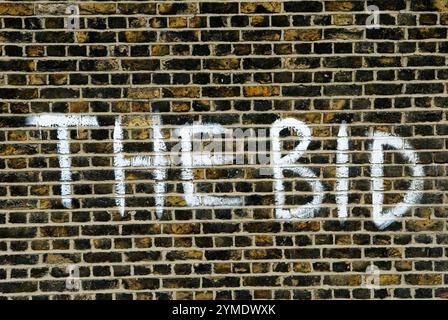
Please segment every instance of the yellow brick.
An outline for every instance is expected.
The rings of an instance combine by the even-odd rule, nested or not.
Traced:
[[[269,272],[269,264],[267,263],[253,263],[252,266],[252,272],[255,273],[265,273]]]
[[[186,17],[173,17],[169,18],[169,27],[172,28],[186,28],[188,25],[188,21]]]
[[[43,186],[32,186],[31,189],[31,194],[36,195],[48,195],[49,193],[49,186],[45,186],[45,185]]]
[[[448,23],[448,14],[444,13],[445,14],[441,14],[440,17],[440,23],[443,25],[447,25]],[[445,10],[442,11],[448,11],[448,5]]]
[[[9,168],[14,169],[23,169],[27,167],[27,163],[25,159],[18,158],[16,159],[11,159],[7,161],[8,165]]]
[[[349,235],[338,235],[337,234],[335,243],[338,245],[347,245],[351,244],[351,236]]]
[[[214,269],[215,273],[231,273],[231,264],[229,263],[217,263],[214,265]]]
[[[244,87],[244,96],[249,97],[263,97],[278,96],[280,93],[280,87],[276,86],[251,86],[249,87]]]
[[[82,15],[107,14],[111,14],[116,12],[116,4],[114,3],[81,3],[80,5],[79,3],[80,14]]]
[[[199,260],[203,258],[203,252],[198,250],[188,250],[186,253],[185,257],[188,259],[197,260]]]
[[[324,4],[326,5],[326,10],[331,11],[350,11],[352,8],[353,10],[353,3],[349,1],[328,1]]]
[[[274,243],[273,238],[272,236],[264,235],[259,235],[255,237],[255,240],[256,246],[272,246]]]
[[[245,3],[241,3],[241,10],[240,8],[241,13],[251,14],[252,13],[277,13],[281,12],[281,3],[272,1],[270,2],[257,2]]]
[[[290,29],[285,31],[285,33],[284,37],[286,41],[316,41],[321,39],[322,37],[322,31],[318,29]]]
[[[89,106],[88,102],[80,101],[76,101],[74,102],[70,102],[69,107],[70,112],[77,113],[88,112],[89,108]]]
[[[208,291],[210,292],[196,292],[195,295],[195,299],[198,300],[212,300],[213,298],[213,292]]]
[[[23,141],[27,140],[27,136],[26,131],[12,131],[8,133],[8,140],[13,141]]]
[[[406,226],[409,231],[419,232],[422,231],[442,231],[443,229],[443,221],[433,220],[415,220],[411,221],[406,221]]]
[[[251,26],[255,26],[254,27],[262,24],[266,21],[266,17],[264,16],[254,16],[252,17],[251,18]],[[276,41],[280,40],[280,36],[279,35],[275,35],[272,37],[267,38],[264,40]]]
[[[296,114],[296,118],[305,122],[306,123],[313,123],[320,124],[321,122],[321,113],[308,113],[304,115],[303,114],[297,115]]]
[[[263,299],[267,300],[268,299],[272,299],[272,292],[269,290],[255,290],[254,293],[254,298],[257,299]]]
[[[298,263],[294,263],[293,268],[294,272],[306,273],[310,273],[312,271],[312,267],[310,263],[306,262],[296,262]]]
[[[331,129],[327,127],[314,127],[313,130],[313,136],[318,137],[327,137],[331,136]]]
[[[190,110],[190,106],[189,103],[185,102],[173,102],[173,104],[172,108],[173,112],[188,112]]]
[[[131,111],[134,112],[150,112],[151,108],[150,109],[150,104],[149,102],[141,101],[131,102]]]
[[[169,3],[162,3],[158,4],[158,10],[160,14],[179,14],[183,13],[184,14],[191,14],[198,13],[198,5],[195,3],[185,3],[185,8],[183,8],[179,13],[179,10],[175,10],[175,5],[177,4]]]
[[[352,15],[336,15],[332,18],[335,20],[333,20],[335,25],[352,25],[354,22],[354,16]]]
[[[111,103],[112,107],[112,111],[115,112],[124,113],[129,112],[130,103],[126,101],[115,101]]]
[[[288,69],[308,69],[312,66],[311,65],[308,60],[304,59],[291,58],[287,58],[285,61],[285,67]]]
[[[151,46],[151,55],[154,56],[160,56],[169,55],[169,46],[167,45],[155,45]]]
[[[445,0],[432,0],[434,1],[434,5],[439,11],[446,12],[448,11],[448,2]]]
[[[191,234],[195,233],[199,230],[198,225],[194,224],[186,223],[181,223],[179,224],[168,224],[163,226],[164,233],[173,234]]]
[[[198,87],[173,87],[169,88],[164,89],[171,94],[168,94],[169,97],[178,98],[183,98],[187,97],[192,98],[199,98],[200,96],[200,88]]]
[[[146,34],[144,32],[140,31],[127,31],[124,33],[126,41],[131,43],[136,42],[145,42],[146,38]]]
[[[406,283],[413,285],[437,285],[442,284],[443,280],[443,278],[441,274],[410,274],[405,276]]]
[[[399,285],[401,282],[401,275],[380,275],[380,285]]]
[[[21,16],[26,16],[33,15],[34,11],[33,4],[26,4],[6,3],[2,3],[4,4],[0,4],[0,15]]]
[[[210,59],[206,61],[207,65],[207,69],[214,70],[231,70],[238,69],[240,64],[240,60],[235,58],[231,59]]]
[[[80,43],[84,43],[88,41],[88,33],[84,31],[82,32],[77,32],[76,35],[76,41]]]
[[[332,102],[331,100],[330,109],[333,110],[341,110],[348,109],[349,105],[349,101],[347,100],[333,100]]]
[[[160,93],[158,88],[129,88],[128,91],[128,98],[145,99],[149,99],[158,98]]]
[[[50,84],[55,85],[62,85],[67,84],[68,76],[67,74],[51,74],[49,80],[50,80]]]
[[[136,295],[136,299],[139,300],[153,300],[153,294],[149,292],[144,292],[140,293],[137,293]]]
[[[205,25],[205,17],[197,16],[193,17],[192,16],[189,20],[189,27],[192,28],[200,28]]]
[[[362,278],[361,275],[328,275],[330,276],[325,276],[324,280],[324,284],[326,285],[337,286],[360,286],[362,282]]]
[[[27,46],[26,49],[26,55],[30,57],[33,57],[44,56],[45,52],[45,47],[43,46]]]
[[[72,264],[73,262],[73,260],[69,257],[64,256],[60,254],[54,254],[50,253],[50,254],[45,255],[45,259],[44,259],[46,264],[57,264],[61,265]]]
[[[183,291],[179,291],[177,292],[176,293],[176,300],[192,300],[193,298],[193,292]]]

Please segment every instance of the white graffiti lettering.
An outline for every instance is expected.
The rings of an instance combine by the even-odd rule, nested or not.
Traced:
[[[238,140],[236,145],[238,156],[232,155],[233,145],[225,143],[225,151],[222,150],[222,143],[217,142],[218,137],[225,136],[224,141],[236,134],[218,124],[198,124],[186,125],[173,131],[174,137],[179,137],[180,143],[171,148],[171,153],[179,152],[178,162],[175,157],[169,157],[162,130],[163,126],[160,116],[154,115],[151,119],[153,148],[152,155],[128,155],[124,153],[123,141],[127,136],[123,129],[121,116],[116,116],[113,131],[113,153],[115,204],[123,217],[126,211],[126,170],[130,168],[148,168],[153,170],[156,214],[158,218],[162,217],[167,189],[166,183],[168,166],[181,165],[181,177],[185,202],[189,207],[208,206],[239,206],[243,204],[243,198],[239,196],[214,196],[196,194],[194,183],[194,168],[200,168],[234,164],[235,160],[242,162],[244,158],[241,154],[244,150],[243,140]],[[304,123],[294,118],[278,119],[271,125],[269,138],[271,142],[270,157],[260,157],[265,165],[269,160],[274,180],[276,215],[277,219],[312,218],[322,203],[324,195],[324,188],[317,174],[310,168],[297,163],[304,155],[310,144],[312,137],[311,129]],[[419,162],[417,154],[404,139],[394,135],[380,132],[374,132],[371,153],[372,205],[372,219],[379,228],[384,229],[422,199],[423,181],[419,178],[425,175],[423,167]],[[98,127],[99,122],[96,116],[68,115],[43,115],[28,117],[26,124],[47,128],[57,128],[57,150],[60,169],[61,192],[62,202],[67,209],[72,207],[70,136],[70,127]],[[384,209],[384,150],[386,146],[391,148],[404,157],[412,172],[409,188],[402,201],[390,209]],[[336,161],[336,180],[335,189],[338,218],[343,222],[348,218],[349,168],[349,137],[347,123],[340,124],[337,140]],[[306,204],[299,207],[286,208],[285,171],[293,173],[311,186],[313,198]],[[294,139],[299,138],[297,145],[290,151],[282,150],[282,132],[294,132]],[[239,128],[239,138],[256,137],[254,132],[244,132]],[[200,142],[204,135],[213,142],[204,147]],[[254,164],[255,158],[251,156],[249,164]],[[257,143],[252,142],[248,145],[256,147]],[[266,138],[264,134],[258,136]]]

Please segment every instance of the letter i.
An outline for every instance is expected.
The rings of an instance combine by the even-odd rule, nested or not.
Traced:
[[[126,191],[125,184],[125,172],[124,168],[130,165],[130,161],[124,158],[123,151],[123,146],[122,142],[123,136],[123,130],[121,124],[121,116],[118,116],[115,121],[115,124],[113,134],[113,140],[114,160],[113,160],[115,180],[116,181],[115,185],[116,201],[115,199],[116,204],[119,209],[121,217],[125,215],[125,195]]]
[[[167,175],[167,169],[162,167],[170,163],[164,158],[163,153],[167,151],[166,146],[163,140],[163,135],[160,126],[162,125],[161,121],[160,116],[153,116],[152,120],[153,124],[154,153],[155,151],[154,159],[155,171],[154,169],[155,188],[156,216],[160,219],[163,213],[163,208],[165,201],[166,184],[164,181]]]
[[[348,163],[349,157],[348,153],[347,153],[349,146],[347,134],[347,126],[345,122],[343,122],[340,127],[338,135],[337,143],[337,147],[336,162],[337,163],[336,174],[337,181],[336,182],[336,200],[338,207],[338,217],[343,221],[347,218],[348,214],[347,210],[348,198],[348,184],[349,170],[346,164]]]

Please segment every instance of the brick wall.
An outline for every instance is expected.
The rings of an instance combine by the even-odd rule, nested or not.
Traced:
[[[441,0],[272,1],[268,2],[228,1],[212,2],[190,1],[0,1],[0,298],[67,299],[223,299],[444,298],[448,296],[447,178],[448,144],[447,101],[448,3]],[[268,162],[249,162],[249,143],[225,161],[216,156],[213,163],[190,160],[188,136],[196,128],[199,132],[254,129],[257,141],[267,141]],[[181,158],[177,163],[168,156],[177,152]]]

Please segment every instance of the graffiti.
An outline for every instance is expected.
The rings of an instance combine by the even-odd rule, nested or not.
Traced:
[[[155,193],[156,213],[159,219],[160,219],[163,213],[163,208],[165,199],[164,195],[166,191],[166,185],[165,181],[166,177],[166,172],[167,170],[162,167],[169,165],[169,161],[165,158],[164,153],[167,152],[166,146],[163,140],[163,135],[160,128],[161,124],[160,116],[155,116],[152,118],[153,128],[153,133],[154,153],[155,151],[154,160],[154,164],[157,168],[154,170],[155,188]]]
[[[151,166],[151,158],[147,156],[137,156],[130,158],[126,159],[123,154],[123,147],[122,143],[123,137],[123,131],[121,125],[121,118],[117,117],[115,124],[113,135],[114,140],[113,147],[115,156],[114,157],[114,166],[115,180],[116,204],[120,211],[121,215],[124,215],[125,201],[125,185],[124,180],[125,176],[124,169],[126,167]]]
[[[182,173],[183,186],[186,203],[190,206],[202,206],[200,205],[212,206],[227,205],[225,206],[241,205],[242,200],[236,197],[229,198],[210,196],[202,196],[194,195],[193,174],[192,170],[193,166],[217,165],[232,164],[233,158],[225,152],[217,155],[211,155],[207,157],[192,152],[192,140],[197,133],[206,133],[211,135],[230,134],[221,125],[193,125],[191,126],[185,126],[179,130],[178,134],[181,139],[181,161],[183,166]],[[212,147],[216,147],[215,143]]]
[[[27,125],[34,125],[38,127],[57,127],[57,133],[58,143],[57,148],[59,163],[61,170],[61,192],[63,205],[68,208],[72,208],[71,187],[69,183],[72,179],[71,171],[70,144],[70,138],[68,128],[75,126],[99,126],[98,122],[95,116],[60,115],[43,115],[36,117],[31,117],[27,119]]]
[[[67,28],[70,29],[79,29],[80,27],[80,11],[78,5],[71,5],[67,7],[66,13],[70,15],[68,16],[67,20]]]
[[[379,29],[380,27],[380,22],[379,24],[380,16],[380,10],[378,6],[374,5],[370,5],[366,8],[369,13],[373,13],[371,15],[367,17],[366,22],[366,27],[369,29]]]
[[[365,275],[363,277],[362,286],[367,289],[380,289],[380,279],[381,273],[380,269],[376,266],[372,264],[367,267],[365,271]]]
[[[125,137],[120,116],[116,117],[113,130],[113,159],[115,186],[115,203],[121,215],[125,215],[126,201],[126,192],[125,171],[130,168],[151,168],[155,185],[154,189],[156,213],[158,218],[162,216],[165,203],[167,167],[180,165],[183,196],[187,205],[191,207],[204,206],[241,206],[244,200],[239,196],[223,196],[199,195],[195,192],[193,168],[234,164],[235,160],[243,163],[243,158],[233,155],[233,143],[227,144],[228,140],[235,135],[239,138],[238,151],[245,150],[241,139],[253,137],[252,131],[246,132],[239,130],[235,132],[218,124],[188,124],[172,131],[180,142],[171,148],[169,157],[163,134],[161,118],[156,115],[151,118],[153,155],[126,156],[123,151],[123,141]],[[312,137],[311,129],[304,123],[294,118],[277,119],[271,126],[269,138],[271,142],[270,155],[258,158],[265,164],[269,163],[274,181],[276,215],[277,219],[312,218],[322,203],[325,190],[317,175],[308,167],[296,164],[309,147]],[[372,219],[379,228],[385,228],[399,217],[403,216],[410,207],[420,201],[422,196],[423,182],[419,177],[424,177],[424,171],[413,148],[401,138],[391,134],[376,132],[372,136],[373,144],[371,150],[372,208]],[[56,128],[58,141],[57,148],[60,170],[61,193],[63,205],[68,208],[72,207],[70,142],[69,127],[96,127],[100,124],[95,116],[58,115],[41,115],[28,118],[27,124],[39,127]],[[413,180],[402,201],[389,210],[383,210],[384,196],[384,151],[385,147],[391,147],[404,157],[411,168]],[[348,218],[349,167],[349,138],[347,124],[341,123],[337,137],[336,164],[336,200],[338,216],[342,222]],[[288,171],[298,176],[311,187],[313,196],[308,203],[295,208],[285,208],[286,197],[284,182],[285,175]],[[282,150],[282,134],[285,130],[292,133],[297,145],[290,151]],[[202,138],[205,134],[212,142],[203,150],[198,150],[197,135]],[[264,144],[251,143],[248,145],[266,151]],[[224,140],[213,140],[219,136],[226,136]],[[224,153],[222,141],[226,146]]]
[[[381,228],[385,228],[393,222],[395,217],[401,216],[409,209],[411,205],[418,202],[422,195],[419,191],[423,189],[423,180],[413,180],[410,186],[410,190],[405,196],[403,200],[392,209],[390,209],[383,213],[382,207],[384,199],[383,192],[384,155],[383,150],[384,146],[390,146],[394,148],[404,156],[412,166],[412,176],[417,177],[424,177],[424,172],[423,167],[417,164],[418,160],[416,153],[412,151],[410,146],[401,138],[379,132],[375,132],[373,145],[371,174],[373,182],[373,192],[372,196],[373,210],[373,218],[377,226]]]
[[[295,119],[289,118],[282,120],[278,120],[273,124],[271,129],[272,149],[272,159],[274,170],[276,197],[276,205],[280,207],[276,211],[277,218],[287,219],[292,218],[311,218],[315,209],[321,204],[323,197],[323,188],[320,182],[316,180],[316,176],[309,168],[297,167],[292,167],[295,162],[300,158],[308,147],[311,139],[311,130],[302,122]],[[298,208],[286,210],[282,209],[285,202],[285,197],[283,191],[283,170],[289,170],[306,179],[312,186],[315,193],[314,197],[311,203],[303,206],[302,208]],[[296,148],[288,155],[281,157],[280,135],[280,131],[288,127],[293,128],[303,139]]]
[[[68,271],[68,276],[66,280],[66,289],[69,290],[73,290],[77,291],[81,290],[81,286],[80,273],[79,267],[75,265],[69,265],[66,267],[67,273]]]
[[[340,127],[338,135],[336,161],[337,165],[336,172],[336,176],[338,179],[336,183],[336,189],[337,193],[336,198],[336,202],[338,205],[338,215],[340,219],[345,220],[348,215],[348,211],[347,207],[348,203],[348,199],[349,181],[348,182],[349,174],[349,170],[346,165],[349,160],[349,156],[348,152],[349,148],[349,144],[346,123],[345,125],[345,121]]]

